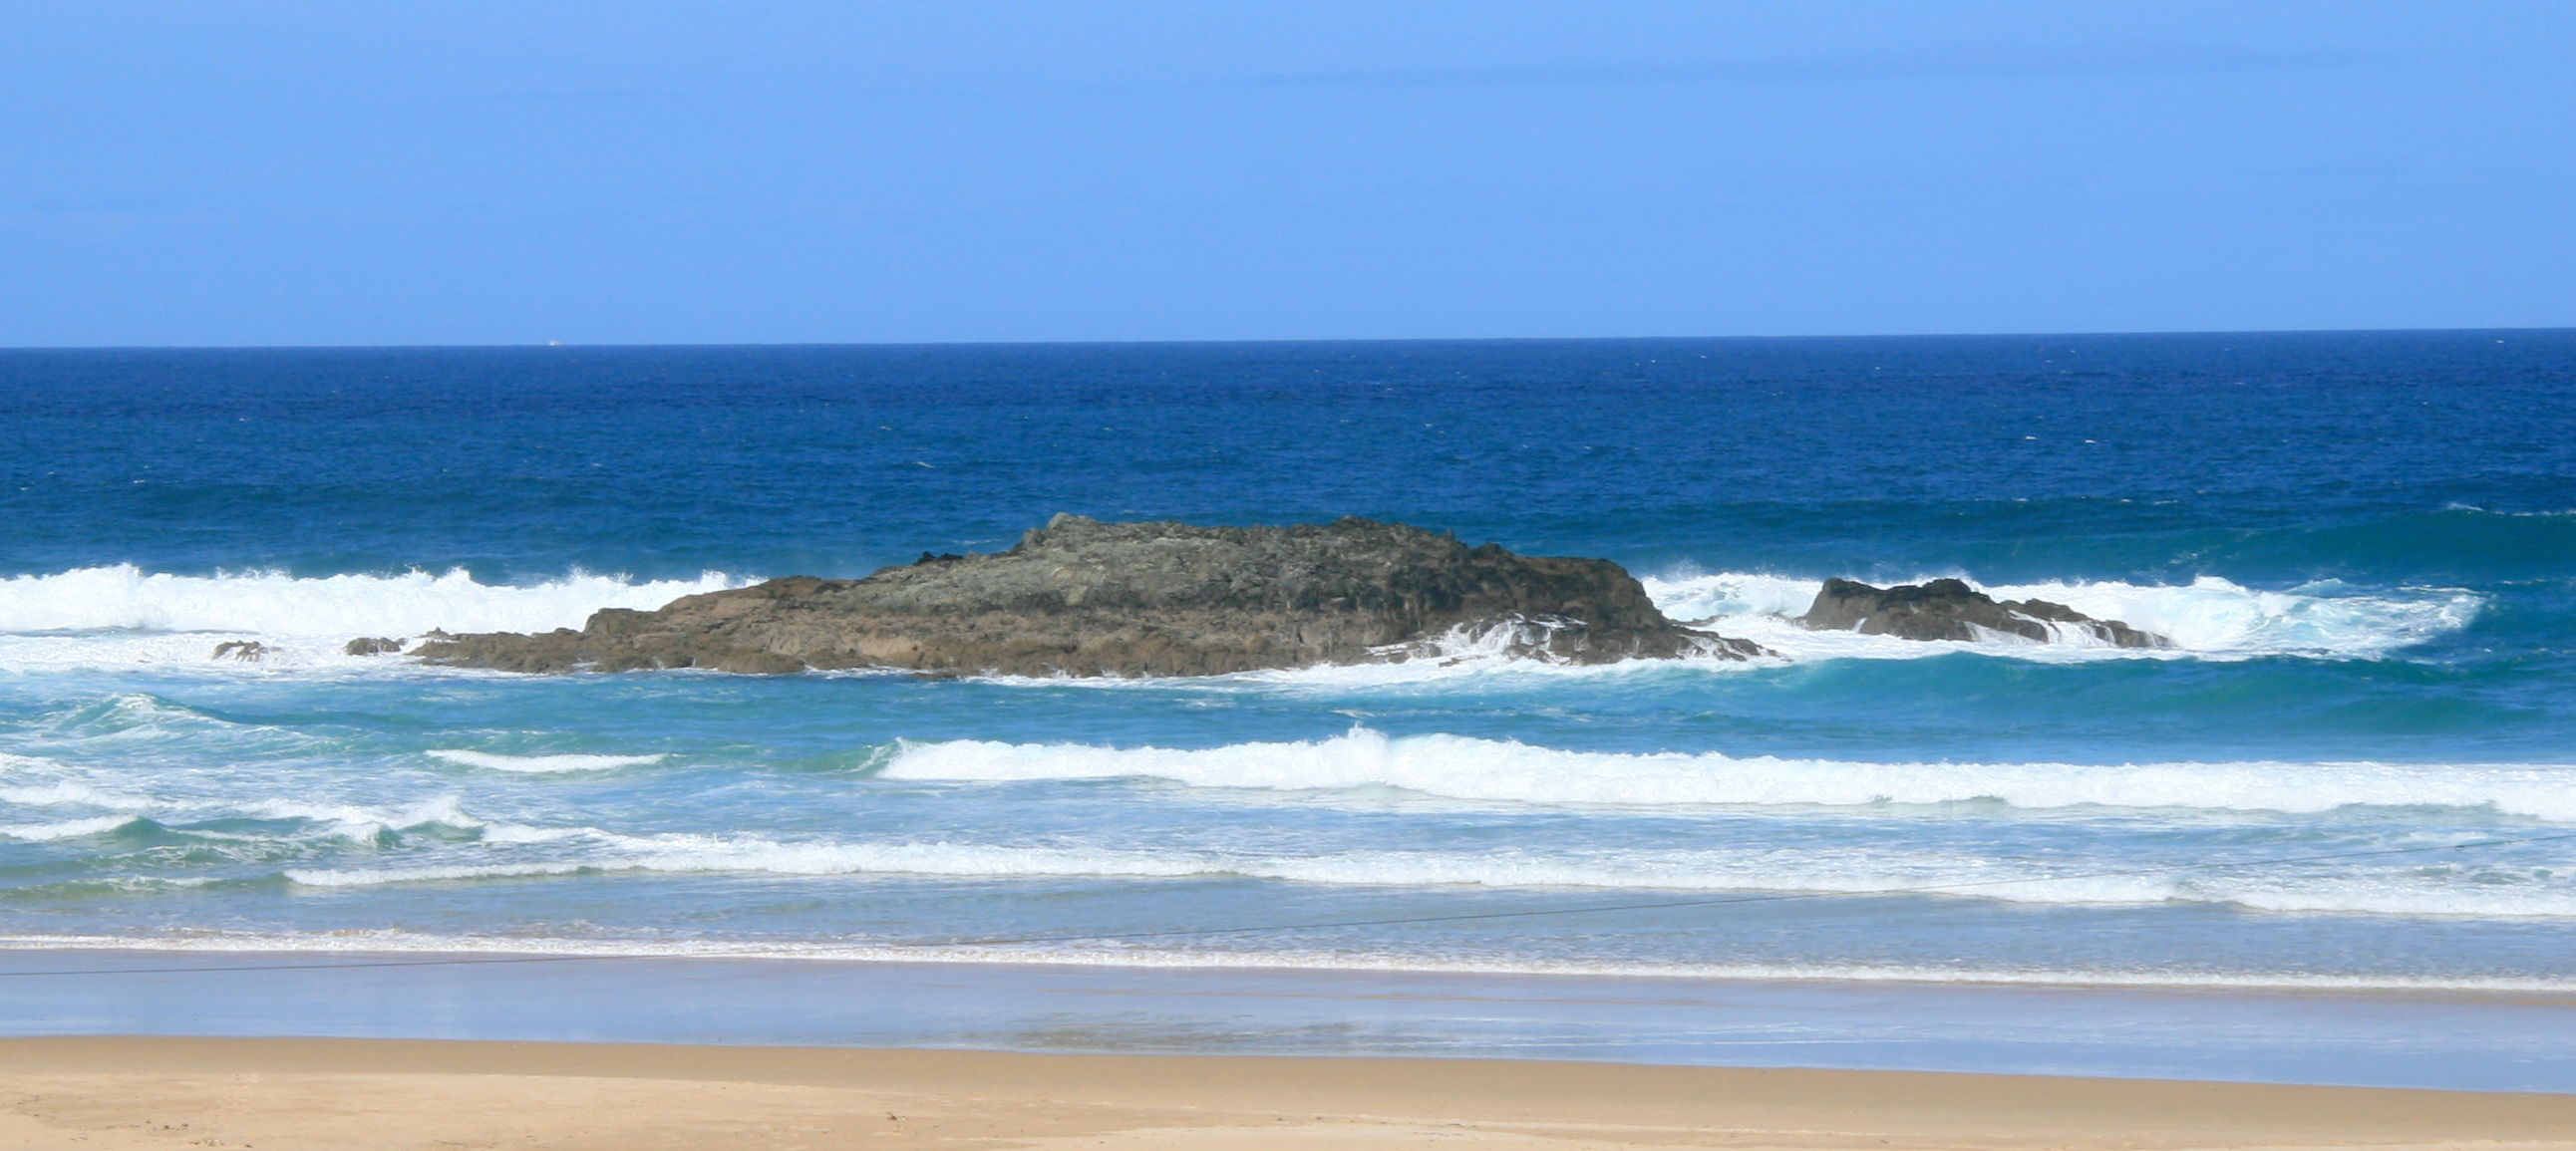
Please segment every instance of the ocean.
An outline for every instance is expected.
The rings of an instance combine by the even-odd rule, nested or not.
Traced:
[[[2576,992],[2576,331],[998,346],[0,351],[0,947],[700,956],[2101,986]],[[893,674],[516,676],[341,654],[352,637],[579,626],[588,613],[791,574],[855,576],[929,552],[997,551],[1056,513],[1220,524],[1396,519],[1530,554],[1610,557],[1640,576],[1667,614],[1777,649],[1780,658],[1563,667],[1492,657],[1169,680],[925,679]],[[1884,583],[1949,575],[2170,635],[2170,651],[1808,633],[1788,621],[1834,576]],[[232,639],[272,648],[260,661],[209,658]]]

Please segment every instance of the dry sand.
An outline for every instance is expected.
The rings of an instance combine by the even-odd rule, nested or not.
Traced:
[[[1704,1068],[1502,1061],[1042,1055],[931,1051],[466,1042],[204,1038],[49,1038],[0,1041],[0,1148],[677,1148],[1207,1148],[1229,1151],[1311,1148],[1949,1147],[2080,1148],[2395,1147],[2576,1148],[2576,1097],[1985,1075]]]

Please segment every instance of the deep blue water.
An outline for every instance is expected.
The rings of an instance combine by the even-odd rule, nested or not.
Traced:
[[[2576,840],[2412,854],[2475,838],[2576,834],[2576,331],[2139,336],[891,347],[0,351],[0,936],[174,945],[873,950],[942,940],[1225,927],[1805,892],[1818,899],[1422,925],[1042,943],[976,952],[1104,959],[2124,981],[2576,984]],[[994,550],[1060,512],[1216,524],[1387,517],[1535,553],[1609,556],[1642,575],[1670,613],[1780,648],[1784,660],[1580,670],[1482,662],[1117,684],[660,674],[529,680],[338,656],[350,636],[575,625],[591,610],[778,574],[856,575],[930,551]],[[1887,581],[1953,574],[2173,634],[2167,654],[1816,636],[1782,621],[1831,575]],[[206,658],[232,637],[279,649],[256,665]],[[2411,853],[2282,864],[2289,857],[2396,848]]]

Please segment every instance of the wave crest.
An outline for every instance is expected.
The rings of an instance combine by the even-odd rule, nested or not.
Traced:
[[[2121,621],[2173,640],[2172,650],[2125,649],[2087,645],[2039,645],[2013,637],[1967,644],[1914,641],[1844,632],[1815,632],[1788,622],[1809,608],[1824,582],[1750,572],[1644,578],[1647,593],[1667,615],[1731,635],[1741,635],[1796,657],[1916,657],[1969,648],[1994,653],[2043,658],[2316,656],[2331,658],[2375,658],[2468,627],[2485,604],[2484,598],[2468,590],[2432,588],[2361,594],[2328,580],[2281,592],[2250,588],[2216,576],[2202,576],[2185,585],[2146,585],[2109,581],[1971,585],[1999,599],[2039,599],[2060,603],[2097,618]]]
[[[305,579],[275,572],[188,576],[145,572],[131,564],[0,579],[0,633],[120,630],[155,632],[237,632],[281,636],[414,635],[435,628],[463,631],[540,631],[579,624],[602,607],[657,608],[680,596],[741,586],[747,581],[710,571],[693,580],[638,581],[578,571],[535,585],[487,585],[460,570],[435,575],[417,570],[398,575],[338,575]]]
[[[1009,781],[1144,777],[1209,788],[1309,790],[1391,787],[1456,799],[1554,804],[1817,806],[1929,805],[1994,800],[2029,810],[2086,806],[2314,813],[2355,806],[2469,808],[2561,822],[2576,822],[2576,767],[2545,765],[2223,762],[2125,764],[1860,762],[1701,753],[1622,753],[1573,751],[1447,734],[1395,737],[1356,727],[1346,735],[1318,741],[1237,744],[1205,749],[956,741],[900,744],[882,773],[887,779]]]
[[[524,774],[545,774],[598,771],[658,764],[668,757],[664,754],[618,755],[600,754],[513,755],[462,749],[433,749],[424,753],[431,758],[464,767]]]
[[[593,849],[571,858],[334,869],[288,869],[282,875],[298,885],[332,887],[547,878],[593,873],[751,873],[791,876],[891,875],[988,880],[1071,878],[1150,880],[1245,878],[1336,887],[1465,887],[1529,891],[1549,889],[1672,893],[1683,904],[1831,897],[1939,896],[2046,905],[2230,904],[2254,910],[2495,918],[2576,918],[2576,893],[2555,868],[2489,862],[2467,877],[2411,864],[2326,877],[2276,874],[2256,860],[2236,869],[2183,862],[2089,871],[2054,856],[2028,860],[1969,858],[1939,852],[1733,848],[1625,853],[1512,848],[1334,851],[1305,855],[1223,850],[1028,847],[958,842],[783,842],[756,837],[689,835],[631,836],[591,829],[580,837]]]

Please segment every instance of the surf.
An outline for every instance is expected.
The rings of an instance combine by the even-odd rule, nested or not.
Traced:
[[[2378,659],[2470,627],[2486,604],[2486,597],[2465,589],[2421,588],[2362,590],[2333,581],[2314,581],[2284,590],[2257,589],[2209,574],[2175,586],[2089,580],[1986,584],[1953,574],[1978,590],[2002,600],[2038,599],[2063,604],[2094,618],[2118,620],[2172,640],[2170,649],[2124,649],[2078,640],[2044,645],[2009,636],[1973,642],[1919,641],[1807,629],[1792,622],[1812,604],[1824,580],[1748,572],[1645,576],[1641,581],[1661,611],[1694,626],[1742,635],[1796,658],[1917,658],[1961,650],[2028,659],[2310,657],[2332,659]],[[1926,575],[1876,583],[1918,583],[1943,576]]]
[[[304,578],[272,570],[202,576],[148,572],[130,563],[0,579],[0,633],[24,634],[99,631],[214,633],[310,637],[413,636],[437,627],[455,631],[541,631],[580,624],[590,613],[604,607],[652,609],[682,596],[743,586],[745,580],[712,570],[692,580],[638,580],[575,570],[555,579],[528,585],[484,584],[461,569],[435,574],[418,569],[394,575],[348,574]]]
[[[1819,807],[1875,808],[1993,802],[2030,812],[2091,807],[2236,813],[2320,814],[2346,808],[2478,810],[2555,822],[2576,822],[2576,767],[2550,764],[2416,764],[2361,762],[2174,762],[2118,764],[1858,761],[1700,752],[1606,752],[1557,749],[1507,740],[1440,734],[1395,737],[1361,726],[1339,736],[1314,741],[1252,742],[1205,748],[963,740],[899,743],[880,773],[898,780],[1021,781],[1134,778],[1166,781],[1197,788],[1304,792],[1388,787],[1441,798],[1545,805]]]

